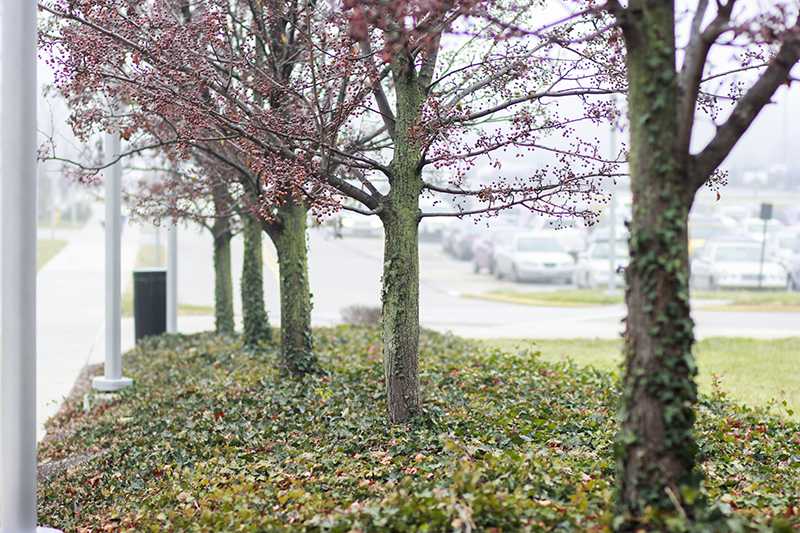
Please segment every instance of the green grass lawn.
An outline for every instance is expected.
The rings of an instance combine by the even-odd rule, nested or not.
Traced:
[[[466,298],[471,298],[539,306],[578,307],[619,304],[623,304],[623,295],[621,291],[611,294],[602,289],[570,289],[555,291],[518,291],[510,290],[494,291],[478,294],[464,294]],[[743,291],[692,291],[692,298],[698,300],[714,300],[722,303],[704,304],[697,308],[706,310],[727,311],[793,312],[800,312],[800,292],[774,291]]]
[[[610,373],[570,364],[546,362],[532,353],[490,347],[450,335],[423,332],[420,339],[420,376],[423,410],[410,424],[392,426],[387,423],[380,328],[339,327],[314,330],[314,345],[323,371],[292,380],[278,367],[278,345],[264,345],[259,351],[243,350],[239,340],[208,335],[151,337],[125,356],[124,366],[136,384],[102,403],[92,398],[88,378],[47,425],[48,434],[39,446],[38,523],[68,531],[173,532],[437,532],[608,531],[614,517],[616,415],[620,399],[617,380]],[[672,531],[790,531],[800,525],[800,516],[794,511],[800,491],[800,423],[711,397],[702,396],[697,408],[696,432],[709,501],[722,504],[716,517],[687,529],[678,512],[669,516]],[[651,515],[641,531],[667,531],[664,522]],[[89,393],[89,409],[84,408],[84,392]]]
[[[609,294],[602,290],[593,290],[573,289],[571,290],[547,291],[519,291],[509,290],[493,291],[477,294],[465,294],[464,297],[479,299],[539,306],[574,307],[584,307],[589,306],[619,304],[623,301],[621,293]]]
[[[154,268],[163,266],[163,261],[166,257],[166,250],[161,246],[160,257],[158,248],[154,245],[146,245],[139,248],[135,263],[135,268]],[[182,304],[178,304],[178,314],[181,316],[208,316],[214,314],[213,306]],[[133,317],[133,297],[132,280],[127,280],[127,284],[122,296],[121,303],[121,311],[123,317]]]
[[[717,378],[721,389],[736,401],[753,406],[766,407],[775,402],[776,413],[787,414],[781,402],[785,400],[789,408],[795,412],[795,418],[800,414],[800,373],[797,368],[800,363],[800,337],[784,339],[768,340],[730,338],[710,338],[697,342],[695,353],[699,370],[698,379],[702,393],[711,393]],[[587,340],[581,339],[541,340],[497,339],[484,341],[488,345],[498,347],[504,350],[529,349],[540,351],[544,360],[553,362],[571,360],[580,365],[606,370],[619,371],[622,360],[622,340]]]
[[[59,253],[60,253],[67,244],[67,241],[55,239],[37,239],[37,271],[39,271],[52,259]]]

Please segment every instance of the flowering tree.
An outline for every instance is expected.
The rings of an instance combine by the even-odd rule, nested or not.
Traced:
[[[219,35],[228,30],[225,45],[246,55],[246,60],[254,60],[260,67],[283,77],[292,69],[273,56],[266,43],[285,59],[291,45],[268,37],[283,26],[270,17],[290,17],[289,12],[268,11],[253,13],[254,6],[239,2],[218,2],[192,9],[186,1],[162,1],[133,6],[125,2],[90,2],[79,6],[57,1],[42,6],[55,17],[42,42],[50,55],[59,88],[67,95],[74,114],[73,128],[85,137],[98,128],[117,127],[138,141],[126,155],[154,149],[165,150],[175,159],[199,161],[207,183],[201,185],[170,180],[160,184],[159,193],[175,188],[182,194],[206,195],[218,206],[231,204],[243,221],[246,250],[243,294],[245,337],[254,343],[267,334],[262,293],[253,289],[261,278],[260,237],[254,230],[256,226],[264,228],[275,243],[281,264],[282,300],[282,365],[294,373],[304,373],[315,366],[310,340],[310,293],[308,289],[305,242],[305,199],[291,179],[302,180],[291,164],[271,154],[255,158],[247,152],[254,147],[240,133],[217,118],[237,113],[226,105],[226,98],[235,99],[242,86],[206,85],[206,73],[190,69],[203,66],[197,51],[205,47],[210,51],[220,46]],[[225,217],[214,216],[215,264],[219,273],[230,270],[229,243],[231,235]],[[243,43],[248,34],[224,26],[226,19],[241,22],[248,18],[256,26],[270,18],[269,27],[255,42]],[[217,285],[218,308],[229,308],[232,292],[229,282]],[[125,102],[125,115],[109,115],[109,100]],[[151,208],[175,194],[150,195],[145,205]],[[266,179],[267,172],[287,172],[286,180]],[[221,326],[223,331],[233,331],[232,312]],[[267,105],[259,94],[257,106]],[[258,278],[250,284],[248,273]]]
[[[557,39],[520,37],[537,16],[528,3],[463,1],[435,2],[404,1],[391,3],[363,1],[346,3],[350,37],[358,43],[358,64],[367,74],[360,82],[371,97],[362,104],[381,121],[376,133],[365,136],[376,148],[366,155],[363,149],[350,159],[331,147],[321,146],[334,159],[340,159],[365,184],[361,195],[351,195],[381,219],[385,230],[383,289],[384,356],[390,420],[404,421],[420,409],[417,370],[419,320],[418,305],[419,295],[418,222],[428,216],[494,215],[513,206],[522,206],[534,212],[557,217],[594,217],[594,212],[586,207],[601,196],[600,178],[614,175],[616,164],[600,156],[597,147],[576,137],[560,145],[553,137],[566,136],[582,125],[610,118],[615,113],[605,97],[621,88],[609,71],[585,84],[589,72],[597,72],[597,65],[612,65],[615,57],[608,49],[586,45],[584,57],[570,53],[556,58]],[[457,200],[451,213],[420,212],[420,197],[444,195]],[[503,153],[518,157],[534,155],[542,164],[517,173],[503,171]],[[569,96],[582,98],[581,105],[571,113],[558,111],[556,101]],[[377,175],[388,180],[389,190],[384,195],[367,180]],[[485,176],[480,184],[468,184],[466,177],[479,169]]]
[[[263,217],[280,222],[268,232],[278,248],[283,291],[282,324],[308,321],[309,309],[304,233],[307,208],[320,217],[342,207],[380,218],[385,228],[383,296],[384,357],[390,421],[403,422],[419,411],[418,358],[419,312],[418,222],[428,216],[491,216],[514,205],[552,216],[594,216],[588,204],[601,195],[600,179],[615,173],[615,162],[603,159],[594,145],[574,137],[567,142],[551,141],[556,136],[570,135],[582,123],[599,122],[615,112],[602,97],[620,90],[619,79],[613,75],[614,47],[599,47],[591,35],[584,37],[584,55],[554,56],[560,37],[551,35],[538,40],[522,36],[533,15],[525,4],[465,1],[436,3],[410,1],[331,4],[276,2],[265,5],[233,0],[177,4],[166,0],[156,0],[132,7],[128,2],[54,2],[45,9],[67,22],[55,44],[63,87],[76,96],[73,102],[90,120],[98,108],[85,96],[87,87],[99,88],[131,103],[130,128],[138,128],[155,117],[169,124],[178,147],[213,141],[229,145],[257,178]],[[314,365],[301,354],[311,354],[310,336],[305,328],[284,328],[285,360],[298,370]],[[501,171],[503,151],[518,156],[541,152],[542,165],[519,173]],[[421,196],[461,198],[451,213],[420,213]],[[555,101],[568,97],[582,98],[578,112],[558,112]],[[468,174],[480,167],[486,175],[481,183],[469,184]],[[343,205],[343,197],[357,201],[361,206]]]

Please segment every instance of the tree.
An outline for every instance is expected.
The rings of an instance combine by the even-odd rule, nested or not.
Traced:
[[[800,24],[789,24],[790,5],[774,5],[772,9],[757,8],[755,13],[740,12],[739,20],[733,19],[737,0],[717,1],[714,16],[705,24],[710,1],[699,0],[691,24],[688,43],[680,69],[675,35],[678,22],[674,2],[661,0],[629,0],[627,7],[614,0],[604,6],[614,15],[626,43],[630,140],[629,165],[634,204],[629,247],[631,260],[627,269],[624,404],[619,442],[619,530],[665,528],[667,518],[684,514],[691,518],[699,479],[696,469],[696,445],[692,434],[697,396],[695,380],[696,365],[692,352],[694,338],[689,299],[688,215],[698,189],[705,185],[779,87],[794,81],[790,71],[800,58]],[[720,44],[750,46],[749,53],[766,44],[774,51],[756,63],[739,65],[733,70],[760,69],[760,75],[738,99],[726,120],[720,123],[713,138],[696,153],[691,150],[698,106],[715,99],[707,85],[720,75],[709,58],[713,47]]]
[[[146,116],[156,115],[172,126],[175,143],[190,145],[212,137],[236,149],[258,180],[262,212],[278,219],[277,227],[267,231],[278,248],[285,290],[302,289],[303,301],[282,299],[282,325],[297,319],[298,326],[282,334],[285,358],[310,352],[310,334],[300,334],[300,324],[309,324],[310,302],[305,271],[305,237],[277,237],[275,229],[304,229],[299,212],[309,210],[320,217],[342,207],[380,218],[385,229],[383,290],[383,332],[388,410],[391,422],[404,422],[420,411],[418,375],[419,295],[418,224],[425,216],[489,216],[516,205],[547,215],[593,217],[590,202],[601,196],[600,179],[613,174],[616,162],[605,160],[586,142],[564,147],[549,145],[542,139],[606,117],[610,109],[589,99],[619,90],[608,84],[585,84],[583,71],[606,52],[600,46],[587,57],[564,61],[547,56],[554,46],[503,34],[511,21],[531,23],[532,15],[514,4],[495,6],[493,2],[453,1],[430,6],[418,1],[345,3],[343,11],[336,4],[279,2],[260,7],[248,2],[196,2],[183,22],[176,22],[171,2],[163,0],[139,7],[96,1],[75,5],[63,2],[49,10],[82,30],[64,33],[61,66],[76,94],[85,94],[86,80],[114,79],[100,87],[122,93]],[[498,154],[508,150],[520,156],[533,150],[546,155],[540,168],[501,174]],[[420,197],[456,199],[451,212],[421,213]],[[551,101],[570,96],[586,98],[579,114],[558,113]],[[479,164],[490,170],[486,181],[470,185],[465,176]],[[473,15],[484,21],[478,29],[470,24]],[[503,131],[494,124],[506,120],[512,125]],[[343,201],[345,197],[357,201],[358,208]],[[289,363],[288,369],[308,367]],[[388,193],[379,191],[388,180]]]
[[[549,109],[545,101],[571,96],[607,95],[616,91],[611,86],[581,84],[576,74],[602,54],[602,50],[562,64],[548,57],[552,42],[536,43],[507,36],[511,22],[530,23],[532,13],[517,4],[467,1],[419,2],[345,1],[345,12],[329,15],[341,25],[337,36],[347,31],[359,52],[329,45],[326,32],[311,45],[308,62],[314,79],[326,79],[326,72],[340,72],[328,84],[328,93],[364,95],[349,104],[351,118],[369,115],[377,124],[371,129],[357,129],[355,134],[338,142],[341,126],[353,123],[329,108],[330,98],[316,92],[322,83],[313,86],[312,102],[327,102],[315,119],[317,146],[321,159],[328,164],[320,173],[330,187],[362,204],[362,213],[379,217],[384,227],[384,262],[382,282],[384,364],[389,420],[395,423],[407,421],[420,411],[418,360],[419,320],[419,271],[418,224],[427,216],[494,215],[515,205],[552,217],[594,217],[588,203],[601,197],[600,178],[614,175],[616,162],[603,159],[592,145],[579,144],[560,149],[540,141],[549,134],[562,133],[581,123],[597,120],[609,112],[586,101],[586,107],[569,117]],[[501,175],[499,153],[510,151],[519,156],[533,149],[555,156],[553,163],[515,175]],[[425,213],[419,210],[420,198],[457,199],[450,212]],[[464,176],[480,163],[491,162],[490,179],[469,187]],[[490,127],[501,120],[510,123],[505,130]],[[478,29],[470,25],[471,16],[484,21]],[[380,192],[379,181],[388,181],[388,192]]]
[[[245,193],[233,207],[241,211],[244,204],[252,215],[256,213],[275,244],[287,273],[281,276],[285,293],[294,297],[282,299],[285,318],[282,322],[283,340],[295,342],[294,346],[282,345],[284,367],[301,373],[314,367],[311,349],[310,310],[305,247],[293,244],[305,241],[305,236],[284,236],[285,231],[305,229],[293,221],[305,200],[284,199],[283,195],[292,196],[291,187],[270,188],[282,196],[266,196],[267,180],[280,181],[279,176],[266,178],[264,160],[251,157],[243,146],[230,142],[240,134],[226,123],[215,119],[227,112],[224,101],[236,98],[236,88],[208,85],[194,68],[203,68],[197,49],[213,51],[220,33],[225,35],[232,50],[253,52],[253,43],[243,43],[241,29],[249,22],[265,31],[257,35],[258,64],[277,77],[291,74],[292,46],[278,38],[295,12],[282,4],[262,11],[254,5],[235,1],[194,8],[183,0],[165,0],[135,7],[125,2],[90,2],[80,6],[56,1],[42,7],[54,16],[57,23],[42,41],[58,74],[57,85],[67,95],[74,113],[73,126],[84,135],[115,120],[129,137],[137,132],[146,138],[132,153],[149,149],[167,149],[180,158],[204,156],[205,167],[211,159],[229,166],[231,171],[215,176],[208,190],[217,205],[228,204],[230,186]],[[212,229],[215,239],[215,270],[222,275],[230,272],[230,229],[225,219],[216,216]],[[228,282],[216,284],[218,331],[233,331],[232,285]],[[245,314],[246,338],[269,331],[261,319],[266,317],[261,300],[257,301],[249,289]],[[126,102],[129,110],[125,117],[110,117],[104,111],[106,94]],[[262,277],[252,268],[246,268],[256,285]],[[299,363],[286,362],[287,357],[302,357]],[[265,103],[264,96],[256,92],[259,107]],[[273,98],[270,105],[277,108],[280,101]],[[292,221],[283,223],[284,215]],[[246,286],[251,277],[244,276]]]
[[[261,221],[258,217],[248,213],[243,219],[243,228],[244,250],[241,289],[243,328],[244,345],[253,348],[271,340],[271,330],[264,302],[263,277],[263,253]]]

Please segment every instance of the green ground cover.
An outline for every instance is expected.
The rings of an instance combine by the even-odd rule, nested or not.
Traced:
[[[623,292],[609,294],[604,289],[569,289],[554,291],[526,291],[504,290],[475,294],[465,294],[464,297],[539,306],[580,307],[602,305],[623,304]],[[721,303],[703,303],[698,309],[725,311],[800,312],[800,292],[776,291],[743,291],[692,291],[692,298],[699,300],[713,300]]]
[[[245,352],[237,341],[208,335],[153,337],[125,356],[125,370],[136,382],[112,401],[96,403],[84,412],[81,393],[74,395],[48,424],[49,433],[39,450],[43,473],[39,496],[39,522],[69,531],[362,531],[599,531],[612,521],[615,415],[619,400],[616,380],[611,373],[570,363],[546,361],[532,351],[503,349],[426,331],[421,338],[421,381],[425,410],[410,426],[386,426],[380,339],[377,329],[344,327],[316,330],[316,349],[325,372],[296,382],[275,370],[276,348]],[[800,427],[786,418],[736,405],[717,395],[702,397],[697,428],[706,494],[713,505],[714,531],[727,527],[787,529],[800,524],[796,506],[800,487]]]
[[[37,271],[39,271],[51,260],[59,253],[62,251],[67,244],[67,241],[55,239],[37,239]]]

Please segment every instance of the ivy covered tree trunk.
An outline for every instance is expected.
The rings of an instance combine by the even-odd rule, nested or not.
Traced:
[[[262,227],[260,221],[246,214],[243,219],[244,256],[240,290],[241,289],[243,329],[243,337],[244,345],[248,347],[256,347],[261,343],[271,340],[271,331],[265,306],[263,280]]]
[[[425,95],[412,63],[399,58],[393,65],[396,92],[397,108],[394,157],[391,165],[392,175],[390,191],[380,213],[385,232],[382,290],[384,365],[389,421],[397,424],[407,421],[419,411],[420,399],[418,367],[419,333],[419,252],[418,247],[419,197],[422,187],[420,172],[421,151],[417,142],[412,136],[412,128],[417,122]]]
[[[294,375],[301,375],[317,370],[317,361],[313,349],[311,322],[311,314],[312,306],[308,272],[306,233],[306,223],[307,208],[290,201],[278,208],[279,223],[266,226],[276,248],[278,257],[280,274],[281,324],[281,367]]]
[[[215,315],[216,333],[223,335],[231,335],[235,332],[233,301],[233,287],[231,263],[231,247],[232,233],[227,219],[218,219],[214,226],[213,232],[214,236],[214,261],[215,283]]]
[[[382,298],[382,320],[384,349],[384,366],[389,418],[392,423],[405,422],[418,411],[420,402],[418,371],[419,317],[418,189],[410,179],[401,186],[393,187],[390,204],[382,216],[385,234]]]
[[[696,368],[692,352],[694,340],[689,301],[689,276],[687,222],[694,192],[687,184],[687,163],[665,139],[676,140],[678,129],[678,87],[675,63],[674,7],[670,1],[632,0],[630,5],[638,15],[625,30],[629,84],[629,116],[631,127],[630,173],[634,207],[630,233],[630,262],[626,271],[627,285],[626,299],[628,310],[625,350],[624,401],[621,431],[618,438],[619,484],[617,529],[622,530],[660,530],[669,516],[692,516],[692,498],[697,494],[698,482],[695,466],[696,445],[692,434],[697,391],[695,382]]]

